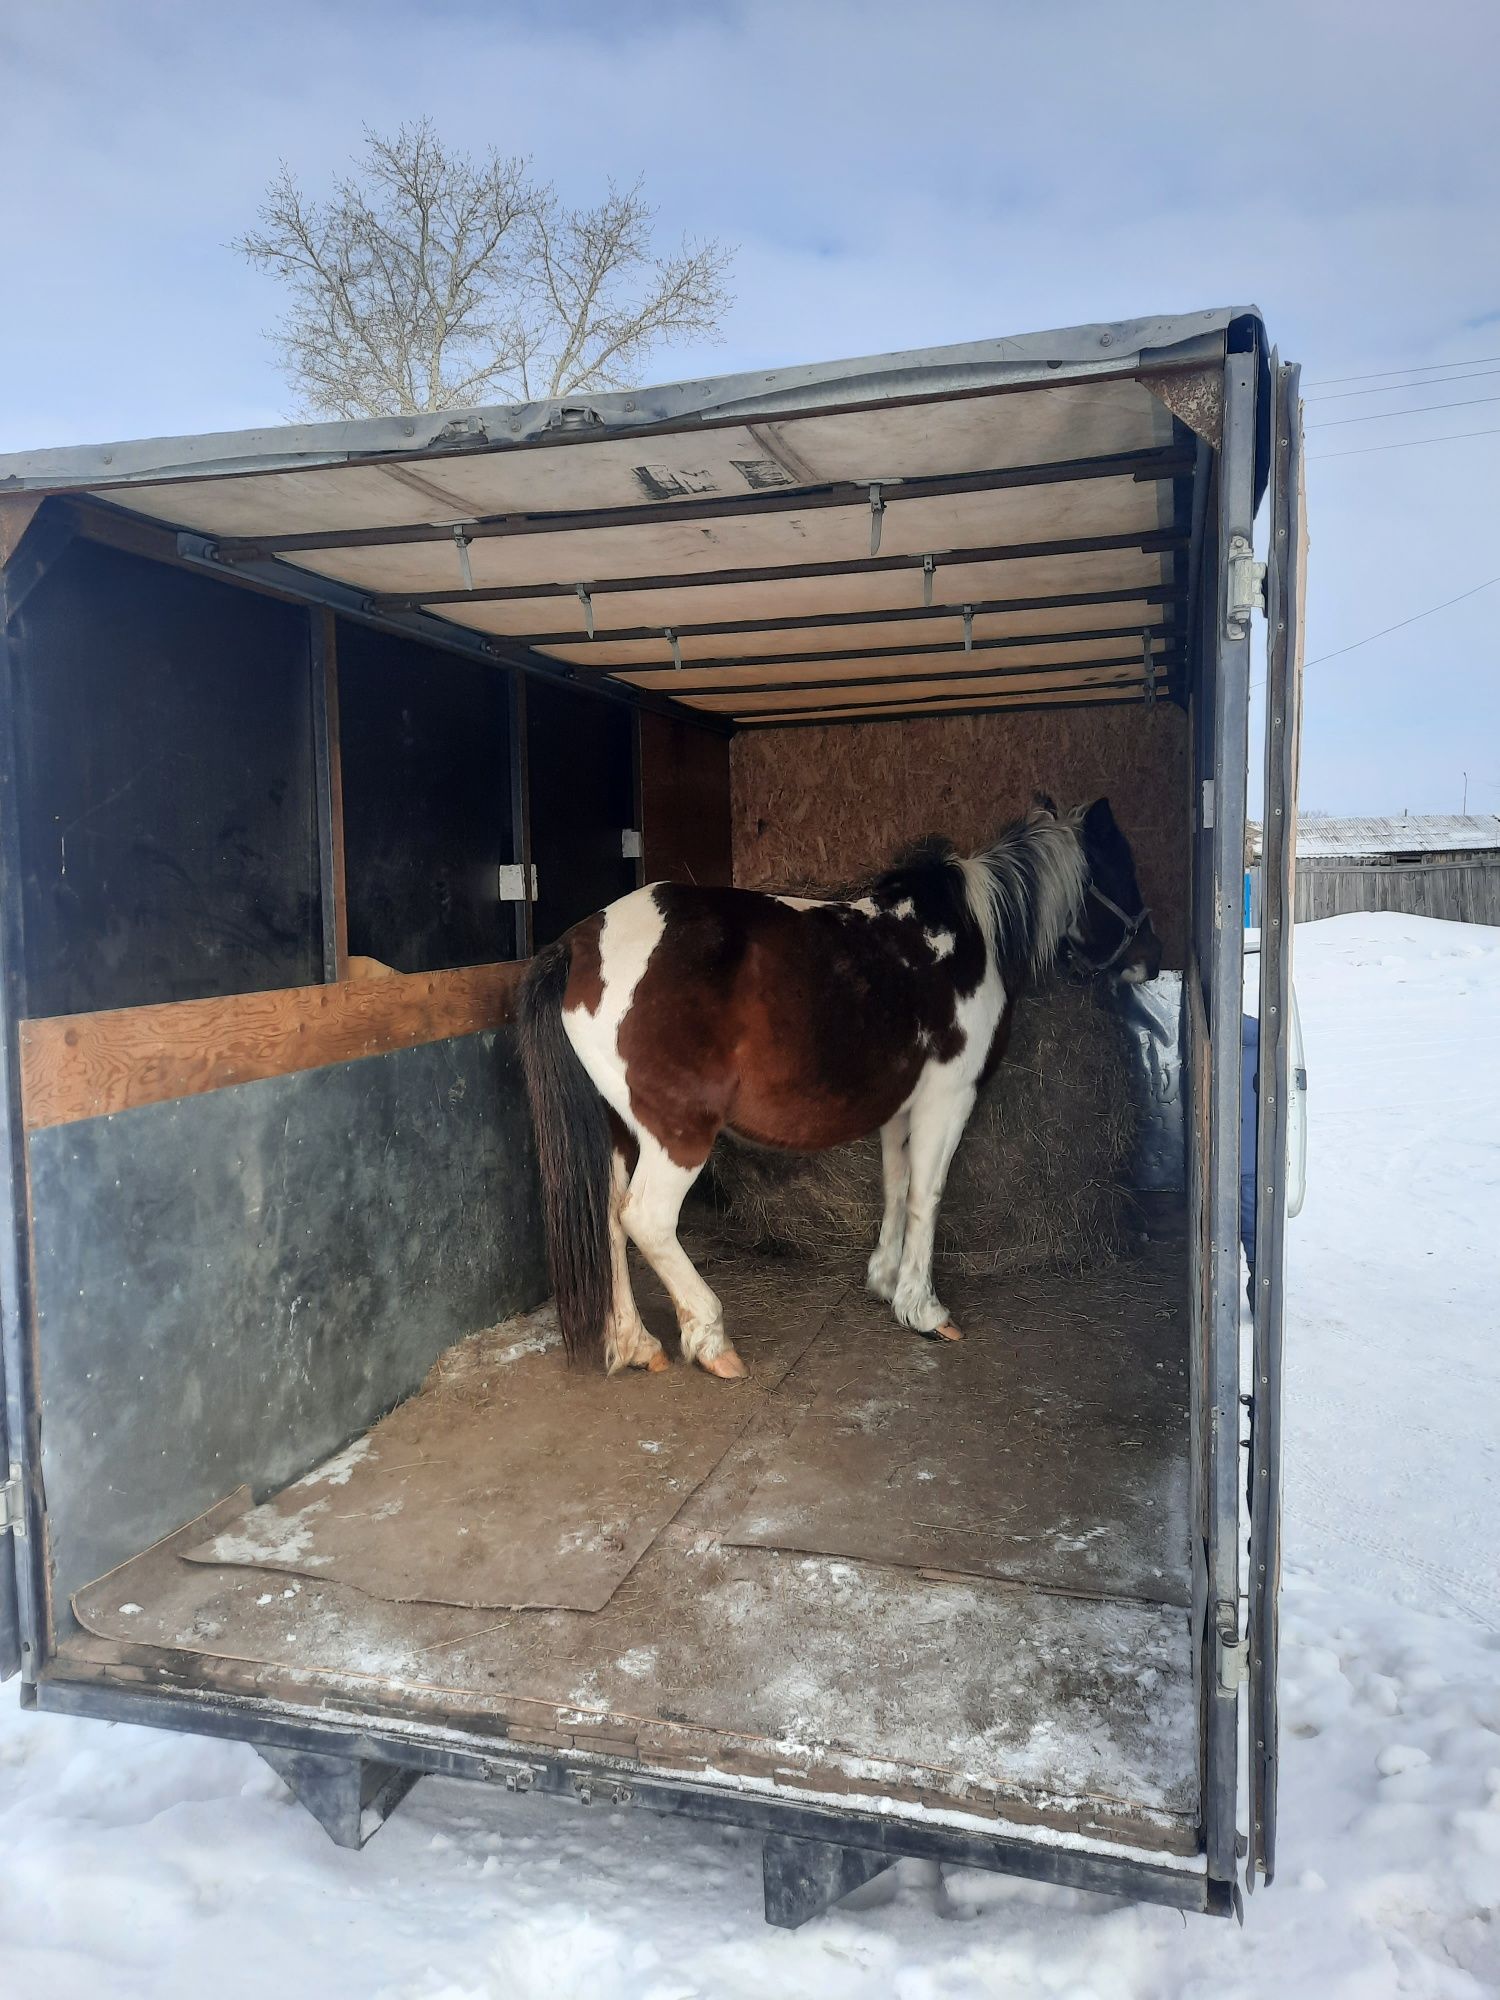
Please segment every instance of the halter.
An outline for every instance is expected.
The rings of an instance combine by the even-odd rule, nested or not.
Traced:
[[[1112,969],[1123,957],[1149,919],[1150,913],[1149,906],[1144,906],[1132,917],[1090,881],[1085,892],[1118,920],[1122,927],[1122,934],[1112,952],[1105,958],[1096,962],[1085,957],[1077,944],[1073,944],[1074,957],[1089,975],[1096,976]]]

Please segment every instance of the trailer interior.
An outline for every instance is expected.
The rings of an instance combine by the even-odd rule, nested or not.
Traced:
[[[927,1853],[1222,1913],[1237,1897],[1237,1790],[1248,1772],[1254,1867],[1269,1874],[1274,1807],[1275,1400],[1266,1389],[1242,1438],[1238,1236],[1240,855],[1245,817],[1253,514],[1274,468],[1289,539],[1270,551],[1283,635],[1272,686],[1295,685],[1296,387],[1253,312],[1213,312],[533,406],[27,454],[1,461],[6,1230],[0,1261],[14,1566],[0,1560],[0,1624],[34,1703],[252,1740],[338,1839],[359,1846],[422,1771],[745,1822],[765,1833],[768,1915],[797,1922],[902,1853]],[[864,1291],[862,1254],[790,1259],[728,1241],[704,1205],[687,1233],[751,1375],[731,1386],[690,1367],[610,1379],[565,1365],[552,1317],[527,1115],[509,1022],[530,953],[637,883],[670,878],[778,890],[859,881],[927,831],[979,847],[1040,788],[1076,804],[1106,793],[1133,847],[1168,969],[1125,1021],[1137,1111],[1123,1244],[999,1273],[953,1258],[941,1281],[969,1337],[951,1350],[913,1339]],[[1279,1284],[1266,1284],[1251,1361],[1265,1390],[1279,1355]],[[1295,772],[1295,699],[1274,716],[1267,771]],[[642,1310],[675,1358],[667,1299],[637,1264]],[[1265,979],[1279,979],[1277,852],[1269,857]],[[1247,1664],[1254,1728],[1245,1771],[1238,1737]]]

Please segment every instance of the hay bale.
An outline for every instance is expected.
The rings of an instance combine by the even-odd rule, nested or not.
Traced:
[[[1037,1268],[1074,1269],[1117,1255],[1127,1241],[1128,1202],[1123,1181],[1136,1127],[1125,1029],[1090,988],[1060,981],[1018,1002],[1009,1053],[975,1107],[954,1161],[940,1214],[936,1253],[940,1266],[973,1274],[997,1274]],[[699,1184],[729,1239],[743,1247],[820,1260],[868,1255],[876,1239],[882,1207],[880,1144],[877,1135],[822,1154],[788,1154],[721,1139]]]

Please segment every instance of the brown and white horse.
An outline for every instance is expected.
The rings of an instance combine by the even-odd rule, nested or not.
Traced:
[[[602,1351],[607,1368],[666,1368],[668,1358],[637,1312],[627,1271],[627,1237],[660,1275],[678,1313],[683,1354],[719,1377],[743,1377],[745,1368],[725,1333],[721,1305],[678,1243],[678,1214],[721,1129],[769,1147],[815,1152],[881,1131],[885,1209],[867,1280],[905,1326],[929,1337],[959,1338],[931,1280],[935,1222],[946,1175],[979,1089],[1004,1055],[1016,995],[1066,953],[1079,970],[1132,981],[1155,977],[1161,952],[1138,888],[1133,857],[1105,799],[1063,815],[1041,794],[1035,807],[980,854],[960,858],[946,841],[923,842],[858,898],[828,901],[662,883],[638,890],[580,923],[537,956],[520,990],[519,1037],[536,1130],[549,1249],[561,1328],[571,1357]]]

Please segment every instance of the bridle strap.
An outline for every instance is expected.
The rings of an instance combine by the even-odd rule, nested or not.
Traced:
[[[1133,917],[1091,882],[1087,886],[1086,894],[1117,919],[1122,927],[1122,934],[1112,952],[1105,958],[1096,962],[1088,959],[1074,946],[1075,956],[1090,974],[1099,974],[1110,970],[1118,963],[1149,919],[1150,913],[1149,906],[1143,906]]]

